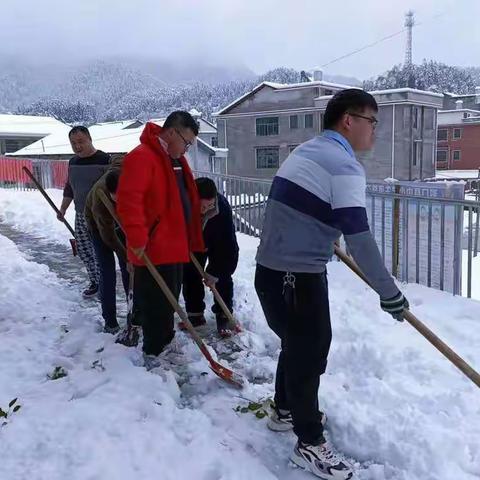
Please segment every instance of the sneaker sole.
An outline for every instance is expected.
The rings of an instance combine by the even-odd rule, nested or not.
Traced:
[[[305,460],[302,456],[296,453],[295,449],[290,456],[290,461],[296,466],[303,469],[324,480],[347,480],[352,479],[354,473],[350,471],[347,475],[340,474],[338,475],[332,475],[316,472],[312,469],[311,464]]]

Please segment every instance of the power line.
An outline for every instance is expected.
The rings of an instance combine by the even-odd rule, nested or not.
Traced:
[[[390,39],[403,33],[408,29],[408,27],[391,34],[384,37],[374,42],[364,46],[351,52],[336,58],[320,66],[323,68],[344,59],[363,51],[367,49],[375,46],[378,44]],[[427,21],[419,22],[415,23],[415,27],[425,24],[442,16],[448,13],[445,11],[431,17]]]

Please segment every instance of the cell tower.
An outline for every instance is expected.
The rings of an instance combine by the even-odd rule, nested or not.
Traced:
[[[405,66],[410,67],[412,64],[412,33],[413,27],[415,23],[414,18],[414,12],[411,10],[405,14],[405,26],[407,29],[407,39],[405,57]]]

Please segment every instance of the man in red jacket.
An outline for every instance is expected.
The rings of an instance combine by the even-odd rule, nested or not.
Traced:
[[[117,212],[126,234],[129,260],[135,267],[135,297],[143,329],[143,350],[147,369],[157,365],[157,357],[172,340],[174,336],[173,309],[140,258],[143,251],[147,254],[177,299],[181,290],[183,264],[189,262],[189,253],[204,251],[201,223],[200,202],[192,173],[184,156],[198,134],[198,124],[188,112],[177,111],[170,114],[164,124],[163,128],[153,123],[147,123],[140,137],[141,144],[125,156],[117,194]]]

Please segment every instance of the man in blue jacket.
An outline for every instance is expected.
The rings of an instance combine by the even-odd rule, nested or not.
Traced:
[[[293,428],[298,440],[291,457],[293,462],[323,479],[348,480],[353,474],[351,468],[337,456],[322,434],[326,416],[318,409],[318,392],[320,377],[325,371],[331,339],[331,332],[326,265],[333,254],[334,242],[343,234],[352,256],[380,297],[381,308],[400,321],[409,305],[385,267],[377,246],[369,228],[365,206],[366,177],[363,167],[356,159],[355,152],[370,150],[373,145],[378,107],[373,96],[360,89],[348,89],[337,93],[328,103],[324,117],[324,132],[296,148],[284,162],[274,178],[268,200],[258,253],[255,285],[268,325],[281,339],[281,350],[278,362],[275,387],[275,410],[268,423],[269,428],[276,431],[285,431]]]
[[[202,226],[206,252],[201,254],[197,253],[196,257],[203,268],[208,261],[206,269],[207,277],[205,283],[209,286],[215,285],[220,295],[231,312],[233,312],[233,283],[232,276],[237,266],[239,249],[236,237],[231,208],[226,198],[218,192],[214,181],[209,178],[203,177],[195,179],[200,198],[201,204]],[[201,276],[193,264],[189,263],[184,267],[183,282],[183,294],[189,319],[195,327],[206,324],[204,313],[205,307],[204,298],[205,294]],[[216,301],[211,310],[216,314],[217,328],[219,335],[225,337],[231,334],[229,322],[227,318]]]

